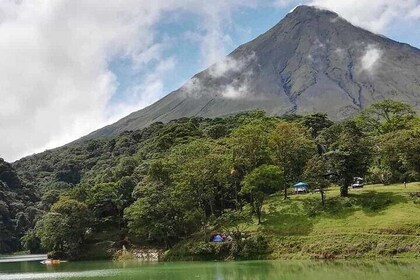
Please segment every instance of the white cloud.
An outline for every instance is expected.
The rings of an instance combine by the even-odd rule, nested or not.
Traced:
[[[299,0],[275,0],[274,3],[274,5],[281,8],[282,7],[286,7],[292,4],[297,5],[301,4],[301,3],[305,1]]]
[[[248,89],[248,85],[247,81],[237,84],[232,84],[228,85],[222,90],[221,95],[223,98],[228,99],[238,99],[252,97],[248,95],[249,91]]]
[[[195,77],[193,77],[193,78],[187,81],[183,86],[185,97],[186,98],[198,98],[200,97],[202,92],[203,86],[199,78]]]
[[[233,69],[237,72],[242,72],[240,78],[240,79],[232,81],[231,83],[223,87],[220,91],[220,96],[226,99],[257,99],[260,97],[250,94],[249,85],[249,81],[251,77],[252,77],[254,73],[252,69],[246,70],[245,67],[249,62],[256,59],[255,54],[251,54],[243,59],[242,61],[236,63],[240,67]]]
[[[361,66],[362,70],[366,71],[371,74],[373,74],[378,65],[383,54],[382,50],[381,50],[374,45],[368,45],[365,50],[363,55],[361,58]]]
[[[231,73],[242,73],[242,79],[233,81],[229,84],[221,87],[215,95],[221,97],[228,99],[248,98],[248,81],[252,74],[252,70],[247,70],[246,68],[256,57],[254,53],[251,54],[239,59],[236,59],[229,56],[225,59],[215,64],[210,67],[208,73],[212,78],[216,79],[224,77],[231,77]],[[202,94],[209,94],[206,90],[206,85],[201,81],[199,77],[192,77],[183,87],[183,92],[186,98],[198,98],[202,96]],[[204,78],[208,78],[205,75]]]
[[[147,75],[140,84],[128,89],[128,93],[124,93],[125,97],[124,101],[113,105],[108,109],[110,110],[109,114],[111,118],[109,122],[114,122],[136,110],[147,106],[155,102],[165,94],[164,89],[164,84],[162,79],[165,75],[169,75],[175,68],[176,62],[174,57],[170,57],[161,60],[157,65],[153,72]]]
[[[226,56],[226,46],[232,46],[232,40],[229,35],[226,34],[225,29],[232,25],[232,16],[234,11],[240,7],[254,7],[271,1],[266,0],[262,1],[252,0],[232,0],[228,1],[222,0],[214,0],[212,1],[190,1],[190,9],[200,13],[204,18],[202,24],[197,32],[189,32],[188,35],[189,38],[199,42],[203,60],[203,67],[207,67],[217,62]]]
[[[239,7],[253,5],[258,1],[252,0],[239,1],[163,0],[150,1],[146,0],[105,1],[97,0],[62,0],[18,1],[0,0],[0,156],[10,161],[27,154],[64,144],[113,121],[131,111],[139,109],[163,96],[164,76],[174,69],[176,61],[163,55],[167,42],[156,41],[154,26],[166,13],[179,10],[198,15],[200,22],[201,49],[206,63],[213,62],[225,54],[224,45],[230,42],[225,33],[225,27],[229,25],[232,13]],[[149,70],[144,80],[128,89],[126,100],[112,107],[108,105],[118,86],[117,78],[110,68],[110,62],[119,57],[129,61],[133,72]]]
[[[407,15],[411,18],[419,20],[420,18],[420,3],[418,6],[411,11],[409,11],[411,12]]]
[[[239,61],[230,57],[227,57],[227,58],[221,61],[216,63],[209,68],[209,72],[212,77],[217,78],[224,76],[227,73],[232,71],[237,72],[238,72],[242,69],[244,65],[244,61]]]
[[[420,0],[275,0],[274,5],[280,8],[295,5],[310,5],[334,11],[353,24],[377,33],[381,33],[386,32],[387,28],[396,20],[411,19],[420,20]]]
[[[314,4],[334,10],[353,23],[377,32],[383,32],[392,21],[398,18],[419,19],[419,1],[411,0],[392,1],[388,0],[338,0],[268,0],[264,1],[250,0],[215,0],[211,1],[193,0],[115,0],[111,1],[95,0],[0,0],[0,156],[10,161],[27,154],[64,144],[113,121],[131,111],[146,106],[164,95],[164,77],[176,68],[176,59],[165,56],[165,50],[171,42],[157,40],[154,28],[164,15],[179,10],[196,15],[200,21],[194,33],[202,53],[203,67],[210,65],[226,55],[227,46],[232,47],[232,40],[226,33],[233,24],[232,14],[242,7],[250,7],[275,3],[279,6],[294,5],[299,3]],[[134,73],[147,70],[145,78],[127,90],[126,99],[111,108],[108,103],[116,93],[119,81],[109,66],[111,62],[120,57],[130,62]],[[232,85],[236,92],[228,87],[226,97],[243,96],[246,86]]]
[[[350,22],[356,25],[364,28],[376,33],[384,33],[393,21],[396,20],[409,19],[410,15],[413,19],[417,15],[416,10],[420,9],[420,1],[416,0],[348,0],[311,0],[305,2],[308,4],[317,6],[337,12],[340,15]]]
[[[256,53],[253,53],[240,59],[236,59],[229,56],[221,61],[216,63],[209,68],[209,72],[212,77],[217,78],[221,77],[229,73],[230,72],[239,72],[243,71],[246,66],[253,60],[256,59],[255,54]]]
[[[71,140],[92,130],[98,126],[106,123],[106,106],[116,87],[115,75],[107,69],[107,59],[121,51],[128,55],[134,55],[141,51],[136,39],[128,39],[134,35],[142,37],[135,22],[125,22],[117,17],[115,12],[128,13],[123,7],[92,6],[93,1],[74,2],[56,1],[2,1],[0,9],[3,16],[0,25],[0,97],[1,101],[0,106],[0,154],[7,159],[13,159],[43,147],[54,145],[59,142]]]

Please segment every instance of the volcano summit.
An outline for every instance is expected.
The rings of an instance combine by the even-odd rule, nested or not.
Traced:
[[[302,114],[317,112],[326,112],[331,119],[338,120],[347,118],[376,101],[384,99],[391,99],[411,104],[417,111],[420,107],[420,50],[403,43],[397,42],[355,26],[333,12],[309,6],[299,6],[270,30],[251,41],[237,48],[222,61],[197,74],[183,86],[150,106],[133,113],[113,124],[89,134],[85,139],[114,135],[127,130],[133,130],[145,127],[155,122],[167,122],[174,119],[191,116],[215,117],[262,108],[270,115],[280,115],[293,113]]]

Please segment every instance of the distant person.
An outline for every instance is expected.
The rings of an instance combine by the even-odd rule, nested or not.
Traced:
[[[407,175],[406,172],[403,176],[403,181],[405,189],[407,186]]]

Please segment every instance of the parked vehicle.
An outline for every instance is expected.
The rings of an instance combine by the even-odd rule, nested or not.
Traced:
[[[364,186],[364,182],[363,178],[359,177],[355,177],[353,180],[352,188],[363,188]]]

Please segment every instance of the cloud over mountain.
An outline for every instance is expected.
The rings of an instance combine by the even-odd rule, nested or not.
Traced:
[[[375,69],[378,65],[380,62],[381,56],[383,55],[383,51],[373,45],[368,45],[365,50],[365,52],[361,58],[361,68],[369,73],[373,73]]]
[[[167,36],[168,32],[159,33],[156,26],[163,20],[173,17],[195,18],[196,27],[188,31],[191,42],[201,52],[200,63],[201,70],[218,61],[225,56],[233,41],[226,30],[235,24],[235,13],[244,9],[260,7],[291,7],[300,3],[311,4],[334,10],[352,23],[376,32],[385,33],[393,22],[419,21],[420,1],[412,0],[391,1],[387,0],[344,0],[340,1],[330,0],[233,0],[229,1],[219,0],[210,1],[192,0],[127,0],[123,1],[77,0],[0,0],[0,156],[10,161],[27,154],[62,145],[158,100],[166,94],[165,87],[167,80],[179,70],[178,57],[166,50],[178,48],[175,42]],[[220,94],[231,101],[246,97],[250,99],[249,92],[253,90],[249,83],[249,77],[255,74],[255,69],[242,67],[249,62],[245,59],[219,64],[215,70],[216,76],[228,69],[240,69],[244,74],[241,79],[223,86]],[[121,82],[112,65],[116,61],[125,61],[133,82],[120,93],[119,89]],[[385,57],[387,53],[371,50],[360,62],[369,69],[376,67],[375,56]],[[194,80],[187,85],[197,88],[203,86],[202,81]],[[321,50],[317,49],[307,58],[316,61]],[[189,92],[190,96],[197,95],[200,91],[194,90]]]
[[[319,112],[328,113],[329,117],[336,120],[348,118],[374,102],[385,99],[392,99],[412,104],[414,108],[419,109],[420,50],[373,33],[353,25],[333,12],[310,6],[299,6],[275,26],[255,39],[237,48],[222,61],[197,74],[186,84],[145,109],[137,111],[111,125],[89,134],[85,139],[94,139],[99,137],[116,135],[122,131],[143,128],[155,122],[164,122],[183,117],[219,117],[240,112],[258,109],[264,109],[269,115],[304,114]]]
[[[155,101],[164,94],[164,79],[176,66],[176,57],[164,55],[164,50],[170,47],[171,41],[157,41],[155,26],[164,16],[171,12],[184,11],[201,19],[200,45],[203,55],[203,61],[214,62],[220,55],[224,55],[224,45],[223,38],[227,38],[221,27],[231,20],[231,15],[236,8],[255,5],[254,0],[238,1],[214,1],[207,3],[202,1],[176,0],[141,1],[135,0],[121,1],[79,0],[9,1],[0,1],[0,156],[12,160],[29,153],[64,144]],[[133,73],[145,73],[144,78],[126,90],[125,99],[110,104],[118,86],[118,81],[110,66],[113,60],[127,60]]]

